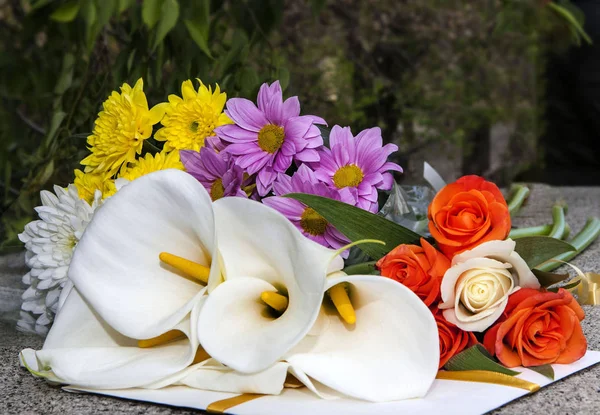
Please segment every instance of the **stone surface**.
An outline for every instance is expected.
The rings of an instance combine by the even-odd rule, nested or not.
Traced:
[[[0,327],[0,414],[80,414],[84,413],[135,414],[190,414],[199,412],[97,396],[67,393],[32,376],[18,365],[18,352],[27,346],[38,350],[43,344],[42,338],[17,332],[12,322],[1,322]],[[600,364],[578,373],[547,387],[532,395],[518,400],[491,413],[495,414],[596,414],[600,405]],[[551,222],[551,207],[556,201],[565,200],[569,206],[567,220],[574,234],[580,230],[589,216],[600,216],[600,187],[554,188],[542,185],[534,185],[528,204],[521,210],[513,222],[518,227],[541,225]],[[582,325],[589,342],[589,349],[600,350],[600,307],[584,306],[587,315]],[[584,271],[600,271],[600,240],[598,240],[572,262]],[[0,258],[0,286],[11,278],[18,278],[18,273],[23,270],[13,257],[10,261]]]

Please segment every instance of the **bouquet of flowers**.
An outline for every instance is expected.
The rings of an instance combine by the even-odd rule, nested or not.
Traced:
[[[561,240],[565,235],[564,208],[556,214],[553,226],[511,232],[511,214],[528,193],[520,187],[509,204],[496,185],[477,176],[466,176],[438,189],[427,209],[428,231],[422,236],[378,214],[384,191],[397,190],[392,174],[403,170],[388,159],[398,146],[384,143],[377,127],[353,135],[349,127],[334,126],[329,130],[321,117],[301,114],[298,97],[284,99],[278,82],[261,86],[256,102],[227,96],[218,88],[184,81],[180,95],[170,95],[167,102],[148,107],[141,79],[132,87],[126,84],[106,100],[87,143],[91,154],[81,161],[84,171],[76,170],[73,184],[41,193],[40,219],[27,225],[21,236],[31,270],[23,279],[29,286],[23,297],[21,329],[48,335],[42,351],[22,350],[21,362],[36,376],[90,390],[138,388],[160,389],[173,384],[209,391],[278,395],[287,388],[303,386],[322,399],[340,396],[377,402],[425,397],[435,378],[460,379],[452,374],[484,372],[495,382],[523,387],[510,368],[525,365],[552,377],[551,363],[572,363],[585,356],[587,345],[580,323],[585,314],[571,292],[587,283],[583,273],[566,287],[555,287],[569,276],[550,273],[549,260],[567,260],[598,237],[600,222],[593,218],[571,244]],[[350,249],[362,251],[362,261],[347,261]]]

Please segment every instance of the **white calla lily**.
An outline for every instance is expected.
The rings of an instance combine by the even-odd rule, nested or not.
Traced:
[[[280,361],[258,373],[244,374],[228,368],[209,365],[199,365],[189,368],[178,383],[210,390],[238,393],[278,394],[283,390],[286,373],[292,374],[319,397],[326,398],[345,396],[375,402],[381,402],[422,397],[427,393],[436,376],[439,362],[439,343],[436,323],[431,312],[415,294],[403,285],[385,278],[359,275],[347,276],[334,272],[324,288],[328,289],[340,283],[349,283],[351,300],[356,312],[356,323],[350,326],[344,322],[329,300],[325,301],[316,324],[317,328],[310,333]],[[262,287],[257,287],[255,292],[259,292]]]
[[[202,302],[197,303],[190,314],[174,327],[186,335],[184,339],[158,347],[150,348],[138,348],[136,340],[122,335],[112,328],[95,313],[80,295],[77,289],[72,289],[47,338],[41,351],[26,349],[21,354],[22,363],[35,374],[52,381],[99,389],[142,387],[181,371],[193,362],[198,345],[195,327],[190,322],[196,319]]]
[[[176,170],[165,170],[146,175],[125,186],[98,210],[79,243],[69,269],[69,276],[82,296],[87,300],[96,313],[113,328],[125,336],[137,339],[147,339],[163,334],[182,321],[204,294],[204,287],[183,277],[178,271],[162,263],[159,259],[159,254],[164,251],[210,267],[210,280],[220,279],[220,262],[211,260],[216,256],[216,245],[212,202],[202,185],[189,174]],[[223,237],[230,236],[223,232]]]
[[[349,283],[351,301],[356,313],[356,324],[351,326],[343,322],[336,310],[325,302],[322,312],[330,323],[318,336],[308,336],[285,358],[295,370],[300,371],[319,383],[346,396],[370,401],[381,402],[421,397],[425,395],[435,379],[439,362],[439,343],[437,326],[431,312],[415,294],[403,285],[391,280],[377,276],[353,275],[328,279],[326,290],[340,283]]]
[[[223,198],[214,203],[215,218],[219,241],[219,251],[226,266],[225,281],[211,292],[199,317],[198,330],[200,342],[209,355],[223,364],[240,373],[254,373],[267,369],[300,341],[309,331],[317,318],[323,297],[327,271],[336,253],[304,237],[289,220],[274,210],[257,202],[241,198]],[[266,291],[280,291],[288,296],[289,303],[285,312],[279,317],[273,315],[265,304],[260,301],[261,293]]]

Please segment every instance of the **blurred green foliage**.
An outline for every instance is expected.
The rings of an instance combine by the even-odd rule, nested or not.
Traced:
[[[73,170],[86,153],[85,142],[104,99],[124,82],[132,84],[142,76],[150,105],[163,101],[171,92],[179,94],[182,80],[198,77],[206,84],[218,82],[227,95],[253,98],[262,82],[279,79],[288,95],[300,95],[304,113],[319,114],[333,124],[352,125],[354,130],[381,125],[386,141],[401,141],[405,155],[429,140],[448,140],[463,144],[477,130],[499,122],[513,123],[514,149],[535,148],[535,140],[541,130],[539,123],[543,86],[540,75],[548,48],[563,48],[581,39],[581,34],[543,0],[480,0],[476,1],[438,0],[305,0],[0,0],[0,222],[1,248],[20,247],[16,236],[34,216],[40,190],[73,182]],[[569,7],[567,1],[556,2]]]

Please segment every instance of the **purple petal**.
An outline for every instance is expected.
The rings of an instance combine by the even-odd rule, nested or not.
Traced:
[[[269,193],[272,187],[273,183],[277,176],[277,173],[273,172],[273,170],[269,168],[264,168],[258,173],[257,178],[257,189],[260,196],[264,196]]]
[[[278,211],[291,220],[299,221],[304,210],[304,206],[299,202],[293,199],[276,196],[272,196],[263,199],[262,202],[266,205]]]
[[[282,90],[279,81],[274,81],[270,86],[266,83],[263,83],[260,88],[257,99],[258,107],[260,109],[265,113],[271,100],[274,96],[278,96],[280,101],[282,101]]]
[[[292,156],[287,156],[282,153],[280,153],[276,155],[275,160],[273,167],[274,171],[283,173],[284,172],[291,166],[292,162]]]
[[[313,162],[319,162],[320,158],[319,152],[315,150],[311,149],[305,149],[305,150],[295,155],[295,160],[299,160],[299,161],[312,163]]]
[[[262,127],[268,123],[268,122],[263,112],[258,109],[251,101],[241,98],[232,98],[227,101],[227,109],[226,113],[236,124],[245,129],[250,131],[259,132]]]
[[[224,151],[230,154],[236,155],[238,156],[256,153],[263,153],[264,151],[259,147],[257,143],[245,143],[241,144],[232,144],[226,147]]]
[[[272,158],[272,156],[268,153],[260,151],[255,153],[243,155],[236,159],[236,164],[247,171],[247,173],[251,175],[256,173],[265,167]]]
[[[317,116],[311,115],[305,115],[305,117],[309,117],[315,125],[316,124],[323,125],[327,126],[328,125],[326,121],[322,118]]]
[[[384,190],[389,190],[392,188],[394,181],[393,175],[389,173],[385,173],[382,175],[383,179],[379,187],[379,189]]]
[[[292,184],[292,178],[285,174],[279,173],[276,180],[273,183],[273,190],[275,195],[278,196],[284,195],[289,193],[293,193]]]
[[[381,170],[384,171],[397,171],[401,173],[403,172],[403,171],[402,167],[395,163],[391,162],[387,162],[382,166]]]
[[[268,120],[273,124],[278,125],[282,125],[283,102],[282,101],[281,96],[273,96],[266,109],[265,114]]]
[[[294,156],[296,153],[296,146],[293,140],[285,140],[281,148],[281,153],[286,156]]]
[[[297,96],[287,98],[283,104],[283,108],[282,115],[283,120],[286,120],[290,118],[300,116],[300,104]]]
[[[284,131],[286,138],[290,138],[296,140],[301,140],[307,132],[312,125],[312,121],[306,117],[295,117],[288,120],[284,127]]]
[[[257,132],[247,130],[236,125],[228,124],[215,129],[215,133],[223,140],[230,142],[240,143],[247,142],[256,141],[258,140],[258,136]]]

